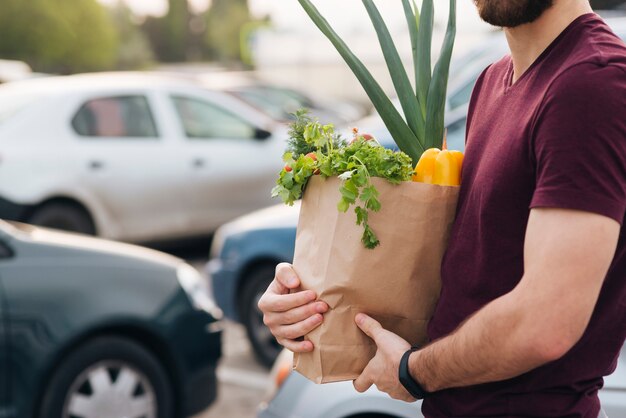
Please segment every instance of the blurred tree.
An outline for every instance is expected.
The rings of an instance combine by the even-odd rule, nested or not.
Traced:
[[[148,17],[142,26],[158,59],[165,62],[179,62],[186,61],[188,57],[187,49],[190,36],[190,25],[191,13],[188,5],[187,0],[169,0],[169,6],[168,13],[162,17]]]
[[[120,41],[117,53],[117,61],[116,68],[123,70],[131,70],[144,68],[153,61],[154,55],[149,42],[144,32],[141,31],[135,17],[132,12],[125,3],[120,2],[110,10],[117,32]]]
[[[169,0],[169,10],[163,21],[165,33],[164,41],[166,50],[169,57],[168,61],[185,61],[187,57],[186,49],[189,38],[189,23],[191,15],[187,0]]]
[[[607,10],[616,8],[625,4],[625,0],[591,0],[591,3],[594,9],[601,10]]]
[[[241,54],[240,48],[241,44],[240,37],[242,28],[252,20],[249,10],[247,0],[213,0],[211,6],[206,14],[207,27],[206,32],[206,43],[212,58],[222,61],[231,62],[240,60]]]
[[[23,60],[31,65],[35,71],[46,72],[67,73],[107,69],[115,66],[118,41],[112,21],[102,5],[93,0],[2,0],[2,13],[0,13],[0,56],[4,58]]]

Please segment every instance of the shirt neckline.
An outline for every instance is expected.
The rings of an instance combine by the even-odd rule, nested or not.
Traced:
[[[564,37],[574,29],[579,26],[580,23],[590,18],[594,18],[598,14],[591,12],[582,15],[578,17],[569,24],[549,45],[538,57],[531,65],[518,79],[515,83],[513,83],[514,67],[512,57],[509,60],[508,70],[506,74],[505,87],[507,92],[517,86],[541,63],[560,42]]]

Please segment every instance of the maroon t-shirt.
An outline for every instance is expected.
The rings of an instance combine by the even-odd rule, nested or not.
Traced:
[[[457,217],[442,267],[442,294],[429,328],[431,340],[440,338],[452,332],[467,318],[489,302],[514,290],[523,276],[523,248],[528,218],[532,208],[566,208],[601,214],[623,224],[626,210],[626,47],[596,14],[588,14],[578,18],[559,36],[518,81],[512,84],[513,66],[509,56],[489,67],[480,77],[475,88],[469,110],[466,156]],[[511,380],[443,391],[426,400],[422,407],[426,417],[572,417],[597,418],[601,407],[596,393],[603,385],[602,377],[612,372],[626,335],[626,234],[622,228],[617,250],[588,328],[576,346],[562,358]]]

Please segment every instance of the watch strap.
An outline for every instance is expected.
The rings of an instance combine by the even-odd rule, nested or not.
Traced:
[[[422,399],[426,398],[430,394],[425,390],[421,386],[411,375],[409,369],[409,358],[412,353],[420,349],[416,347],[413,347],[404,353],[401,359],[399,367],[399,380],[408,393],[416,399]]]

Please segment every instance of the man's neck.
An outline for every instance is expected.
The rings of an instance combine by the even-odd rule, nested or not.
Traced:
[[[504,29],[510,47],[514,67],[513,82],[516,82],[550,44],[577,18],[592,11],[587,0],[556,0],[551,8],[545,11],[543,15],[534,22],[513,28]]]

